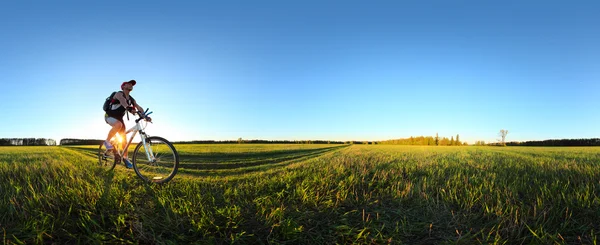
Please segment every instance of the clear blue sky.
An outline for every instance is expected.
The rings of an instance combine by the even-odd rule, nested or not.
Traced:
[[[0,108],[0,137],[104,138],[110,127],[104,123],[101,102],[125,80],[134,79],[138,81],[132,94],[142,106],[152,108],[155,123],[147,128],[149,135],[159,135],[172,140],[287,139],[380,140],[423,135],[459,136],[472,144],[475,140],[496,141],[499,129],[509,129],[508,140],[540,140],[552,138],[583,138],[600,137],[600,17],[599,1],[227,1],[18,1],[0,1],[0,81],[3,104]]]

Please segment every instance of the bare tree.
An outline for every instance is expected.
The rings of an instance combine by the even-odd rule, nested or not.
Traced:
[[[508,130],[502,129],[501,129],[499,133],[499,135],[501,138],[501,142],[503,146],[506,146],[505,140],[506,136],[509,132]]]

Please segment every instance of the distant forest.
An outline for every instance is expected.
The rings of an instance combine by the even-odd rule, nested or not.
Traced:
[[[216,140],[205,140],[183,141],[177,141],[171,142],[177,144],[375,144],[398,145],[434,145],[449,146],[468,145],[459,140],[459,134],[456,138],[452,137],[449,139],[445,137],[440,138],[431,136],[427,137],[422,136],[403,139],[396,139],[381,141],[342,141],[320,140],[269,140],[251,139],[251,140],[239,138],[238,140],[224,140],[220,141]],[[94,145],[102,143],[102,140],[92,139],[62,139],[59,145]]]
[[[172,142],[178,144],[344,144],[349,142],[336,141],[320,140],[264,140],[256,139],[248,140],[240,138],[237,140],[225,140],[221,141],[209,140],[182,141]]]
[[[225,140],[221,141],[211,140],[179,141],[172,142],[178,144],[371,144],[394,145],[419,145],[442,146],[463,146],[468,144],[465,142],[461,142],[459,134],[452,138],[441,137],[435,136],[422,136],[406,138],[393,139],[381,141],[341,141],[319,140],[261,140],[257,139],[249,140],[239,138],[238,140]],[[600,138],[590,138],[588,139],[552,139],[540,141],[506,142],[506,146],[600,146]],[[52,139],[38,138],[0,138],[0,146],[51,146],[56,145],[56,141]],[[59,141],[59,145],[98,145],[104,140],[94,139],[80,139],[66,138]],[[474,145],[498,146],[503,145],[500,143],[486,143],[483,141],[477,141]]]
[[[507,142],[506,145],[509,146],[600,146],[600,138],[592,138],[588,139],[552,139],[540,141],[534,141],[514,142]]]
[[[468,144],[460,141],[460,136],[457,134],[455,139],[453,135],[449,140],[446,136],[441,138],[436,134],[436,137],[430,136],[422,136],[406,138],[388,140],[375,142],[375,144],[408,145],[419,145],[442,146],[461,146]]]
[[[247,140],[241,138],[237,140],[225,140],[221,141],[213,140],[205,140],[183,141],[175,141],[171,143],[178,144],[338,144],[353,143],[351,142],[334,141],[322,140],[257,140],[259,139]],[[104,140],[92,139],[63,139],[60,141],[60,145],[97,145],[101,144]],[[138,144],[135,140],[132,144]]]
[[[105,140],[93,139],[77,139],[69,138],[65,138],[60,140],[60,145],[99,145]]]
[[[56,145],[56,141],[52,139],[38,138],[0,138],[0,146],[49,146]]]

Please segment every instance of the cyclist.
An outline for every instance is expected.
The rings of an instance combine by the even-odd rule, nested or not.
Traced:
[[[108,134],[107,138],[104,142],[104,145],[108,151],[114,149],[114,147],[110,142],[110,140],[118,131],[123,138],[122,143],[122,148],[124,148],[126,144],[125,131],[125,124],[123,118],[126,112],[136,113],[136,110],[141,112],[145,111],[143,109],[135,100],[130,94],[136,82],[134,79],[121,84],[121,91],[117,92],[112,98],[112,102],[105,114],[105,122],[112,127]],[[133,167],[128,157],[128,153],[126,150],[123,154],[123,161],[128,169]],[[146,117],[147,121],[151,121],[151,117]]]

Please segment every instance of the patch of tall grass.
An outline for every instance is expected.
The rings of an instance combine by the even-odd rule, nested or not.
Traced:
[[[0,230],[5,243],[238,243],[367,244],[396,243],[421,244],[448,243],[487,244],[491,243],[592,244],[597,242],[600,229],[600,148],[453,147],[367,145],[339,146],[331,145],[176,145],[182,159],[181,175],[165,185],[145,184],[134,173],[120,166],[108,173],[95,168],[94,147],[0,147]]]

